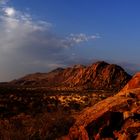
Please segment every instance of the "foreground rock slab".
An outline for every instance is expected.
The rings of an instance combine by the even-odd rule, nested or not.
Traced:
[[[138,139],[140,136],[139,137],[140,131],[140,88],[136,88],[138,89],[132,89],[123,91],[112,97],[110,97],[102,101],[91,107],[87,108],[80,113],[81,114],[76,117],[76,121],[74,125],[70,128],[69,133],[67,136],[60,138],[62,140],[95,140],[106,139],[111,140],[115,139],[124,140]]]

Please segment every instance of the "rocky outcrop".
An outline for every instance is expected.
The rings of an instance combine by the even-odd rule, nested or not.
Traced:
[[[129,89],[139,88],[140,86],[140,72],[138,73],[136,73],[132,78],[125,86],[122,90],[123,91],[125,91]]]
[[[76,116],[76,121],[72,127],[70,128],[69,133],[68,135],[62,138],[59,139],[64,140],[99,140],[107,138],[107,139],[111,140],[115,139],[124,140],[135,139],[140,137],[139,135],[140,131],[140,88],[136,88],[138,89],[133,89],[118,93],[118,94],[112,97],[110,97],[102,101],[91,107],[87,108],[80,113],[80,115]]]
[[[16,85],[37,86],[41,87],[42,86],[46,87],[50,87],[54,88],[55,87],[59,89],[64,88],[68,88],[66,89],[72,88],[87,89],[106,90],[115,90],[117,91],[121,89],[131,78],[131,76],[124,71],[121,67],[113,64],[109,64],[103,61],[99,62],[97,62],[91,65],[86,67],[82,65],[76,65],[72,67],[64,69],[60,68],[59,68],[48,73],[41,73],[31,74],[24,77],[20,79],[13,81],[12,83]]]

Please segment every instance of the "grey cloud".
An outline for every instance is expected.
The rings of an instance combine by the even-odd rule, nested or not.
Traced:
[[[31,15],[17,11],[12,7],[9,7],[5,5],[5,6],[1,8],[0,13],[0,62],[1,68],[0,77],[0,81],[11,80],[17,77],[21,76],[25,74],[34,72],[39,71],[41,72],[46,71],[46,72],[56,67],[62,66],[62,67],[76,62],[78,62],[74,60],[80,60],[75,56],[71,56],[71,54],[65,53],[67,49],[71,49],[74,46],[78,44],[86,41],[93,40],[99,37],[98,35],[94,35],[88,36],[84,34],[75,34],[77,35],[72,34],[67,37],[61,37],[57,35],[51,31],[52,25],[51,23],[44,21],[35,21],[32,17]]]

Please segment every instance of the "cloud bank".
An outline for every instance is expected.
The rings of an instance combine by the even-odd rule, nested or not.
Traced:
[[[77,45],[83,42],[86,42],[100,38],[99,37],[99,35],[93,35],[89,36],[83,33],[75,34],[71,34],[66,37],[59,36],[52,32],[53,25],[50,23],[46,21],[38,20],[34,20],[30,14],[16,10],[14,7],[11,7],[7,6],[7,1],[2,0],[0,2],[2,5],[0,11],[0,63],[1,67],[0,76],[0,81],[10,80],[28,73],[39,71],[47,71],[54,68],[67,65],[66,63],[70,63],[73,62],[72,57],[71,59],[71,54],[65,54],[66,49],[71,49]]]
[[[7,4],[9,0],[0,0],[0,4],[5,5],[3,4]]]

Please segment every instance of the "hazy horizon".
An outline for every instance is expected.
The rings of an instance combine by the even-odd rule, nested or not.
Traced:
[[[123,66],[128,72],[135,72],[140,70],[139,56],[140,48],[140,43],[139,39],[140,33],[140,21],[139,16],[140,10],[139,6],[140,2],[132,0],[120,0],[114,1],[110,0],[106,1],[102,0],[73,0],[69,1],[63,0],[59,1],[55,0],[42,0],[38,1],[30,0],[0,0],[0,63],[1,67],[0,74],[0,81],[7,81],[21,77],[29,73],[40,72],[47,72],[58,67],[64,67],[71,66],[75,64],[85,64],[90,63],[95,60],[102,60]]]

